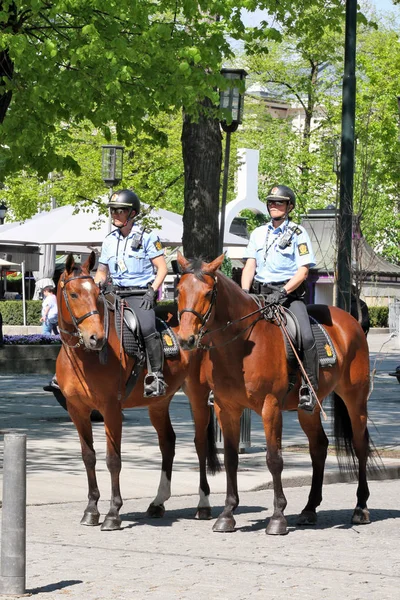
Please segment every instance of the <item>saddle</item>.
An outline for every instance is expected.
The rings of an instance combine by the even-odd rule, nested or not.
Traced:
[[[111,292],[106,295],[108,309],[114,314],[114,318],[115,328],[119,339],[122,343],[124,350],[128,356],[135,358],[139,362],[144,362],[145,356],[145,351],[143,337],[140,329],[140,325],[136,315],[132,309],[124,303],[123,299],[117,294]],[[175,334],[170,325],[157,315],[163,313],[163,309],[158,310],[156,306],[156,328],[161,338],[165,357],[169,358],[179,355],[179,345]]]
[[[253,296],[260,309],[265,307],[264,318],[274,322],[283,330],[280,320],[282,321],[291,341],[297,352],[301,354],[301,332],[297,318],[289,309],[281,305],[279,307],[280,319],[277,318],[276,309],[273,305],[269,306],[266,304],[264,296]],[[321,367],[331,367],[337,363],[337,355],[332,341],[328,333],[321,323],[318,322],[313,316],[309,315],[310,325],[316,344],[318,355],[319,363]],[[292,347],[284,331],[282,331],[284,337],[288,362],[292,368],[297,363]]]

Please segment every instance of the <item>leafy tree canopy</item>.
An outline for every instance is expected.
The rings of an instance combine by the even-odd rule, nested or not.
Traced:
[[[242,40],[248,49],[264,40],[279,37],[278,27],[264,24],[253,30],[244,28],[241,16],[241,10],[267,9],[279,22],[287,22],[289,28],[302,21],[301,16],[307,8],[314,5],[324,9],[325,19],[339,20],[343,12],[343,0],[298,0],[295,5],[289,0],[182,0],[150,2],[145,0],[1,0],[0,18],[0,181],[7,174],[29,167],[45,178],[50,171],[80,170],[75,156],[61,151],[71,138],[71,128],[87,119],[109,140],[111,136],[110,123],[115,122],[117,139],[129,146],[132,140],[132,127],[162,140],[162,136],[153,117],[184,107],[186,112],[196,114],[201,100],[205,98],[218,102],[216,90],[222,83],[219,72],[223,61],[233,56],[229,39]]]

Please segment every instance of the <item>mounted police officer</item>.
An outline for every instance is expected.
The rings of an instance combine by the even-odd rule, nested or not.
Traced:
[[[271,189],[267,197],[267,206],[271,219],[269,223],[257,228],[252,232],[245,254],[247,261],[243,270],[241,283],[244,291],[249,292],[254,279],[253,287],[256,293],[264,294],[268,303],[280,303],[289,308],[297,317],[301,331],[304,368],[315,391],[318,389],[318,371],[319,365],[317,351],[308,316],[305,300],[306,289],[305,284],[310,268],[316,264],[309,237],[304,228],[291,222],[290,215],[296,204],[295,193],[286,185],[277,185]],[[303,381],[299,396],[299,408],[312,412],[317,402],[307,383]]]
[[[163,350],[161,338],[156,329],[155,307],[157,291],[163,282],[168,272],[161,243],[155,231],[148,233],[134,222],[140,211],[140,200],[132,190],[124,189],[113,194],[108,203],[113,224],[116,228],[104,239],[97,272],[95,278],[95,283],[105,283],[111,274],[114,290],[122,296],[138,318],[143,336],[149,365],[148,373],[145,379],[144,394],[147,398],[163,395],[166,389],[163,373]]]

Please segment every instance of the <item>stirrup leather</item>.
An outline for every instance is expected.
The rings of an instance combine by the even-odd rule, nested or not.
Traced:
[[[150,372],[145,376],[144,383],[144,397],[155,397],[164,395],[166,391],[166,385],[163,374],[160,372]]]

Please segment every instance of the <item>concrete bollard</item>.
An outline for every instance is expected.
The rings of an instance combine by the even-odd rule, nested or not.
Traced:
[[[26,434],[9,433],[4,435],[3,487],[2,518],[0,595],[6,595],[21,596],[25,594],[26,563]]]

